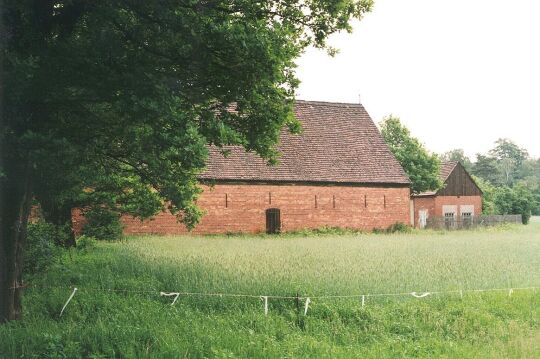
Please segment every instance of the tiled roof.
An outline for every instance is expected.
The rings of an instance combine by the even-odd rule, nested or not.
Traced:
[[[302,134],[294,135],[283,130],[278,148],[281,153],[278,166],[270,166],[254,153],[247,153],[241,147],[235,146],[225,147],[231,152],[225,158],[217,147],[211,147],[206,170],[199,179],[259,181],[358,183],[407,184],[411,183],[404,171],[385,143],[377,128],[362,105],[306,101],[297,101],[295,105],[295,115],[302,124]]]
[[[459,163],[456,161],[449,161],[445,162],[442,162],[441,165],[440,173],[439,177],[443,183],[446,181],[457,165]]]

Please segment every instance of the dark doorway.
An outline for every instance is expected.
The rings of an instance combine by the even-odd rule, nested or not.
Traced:
[[[280,210],[277,208],[270,208],[266,210],[266,232],[269,234],[274,234],[279,233],[281,229],[280,214]]]

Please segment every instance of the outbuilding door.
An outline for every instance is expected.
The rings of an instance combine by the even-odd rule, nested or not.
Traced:
[[[280,213],[280,209],[276,208],[270,208],[266,210],[266,231],[268,234],[272,234],[279,233],[281,229]]]
[[[424,228],[426,227],[427,223],[428,214],[428,210],[426,209],[423,209],[419,210],[419,227],[423,229]]]

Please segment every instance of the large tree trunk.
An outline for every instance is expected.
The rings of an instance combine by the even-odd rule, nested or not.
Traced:
[[[1,200],[0,205],[0,323],[22,318],[22,285],[23,255],[27,234],[27,224],[32,202],[32,194],[30,176],[30,164],[23,167],[19,166],[4,168],[6,176],[0,183]]]

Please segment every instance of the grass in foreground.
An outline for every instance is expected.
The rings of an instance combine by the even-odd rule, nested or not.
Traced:
[[[25,298],[25,320],[0,327],[0,357],[172,357],[430,357],[516,357],[540,357],[540,291],[516,291],[510,298],[507,292],[466,294],[462,300],[459,295],[436,295],[421,299],[410,297],[369,298],[363,309],[357,299],[314,299],[306,317],[297,312],[295,300],[271,300],[269,317],[264,316],[262,302],[258,299],[181,297],[173,308],[170,299],[158,296],[160,291],[219,292],[261,295],[300,295],[304,296],[437,291],[467,289],[540,286],[540,223],[534,222],[530,226],[501,230],[493,229],[471,232],[438,233],[434,232],[388,235],[361,235],[305,237],[137,237],[122,243],[99,243],[97,247],[74,252],[32,284],[44,287],[28,289]],[[77,286],[79,291],[60,319],[58,314],[70,293],[69,285]],[[131,289],[145,292],[103,291],[91,289]]]

